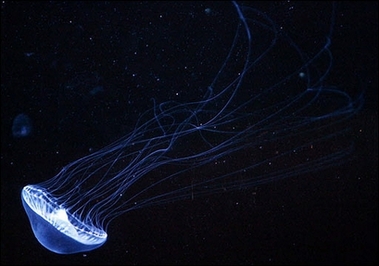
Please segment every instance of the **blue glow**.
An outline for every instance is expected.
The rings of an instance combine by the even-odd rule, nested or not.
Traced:
[[[102,245],[108,237],[106,233],[110,221],[126,212],[144,207],[249,187],[323,169],[345,162],[352,149],[347,120],[358,111],[362,103],[362,97],[355,99],[342,90],[324,84],[331,69],[332,57],[330,50],[333,15],[330,30],[323,43],[308,53],[302,49],[264,13],[249,7],[245,7],[233,2],[239,20],[229,52],[214,79],[200,100],[189,102],[168,101],[159,103],[152,99],[153,107],[141,115],[132,131],[122,138],[101,149],[68,164],[54,177],[41,183],[24,187],[22,191],[22,200],[36,237],[42,245],[53,252],[66,254],[92,250]],[[287,61],[278,61],[284,54]]]

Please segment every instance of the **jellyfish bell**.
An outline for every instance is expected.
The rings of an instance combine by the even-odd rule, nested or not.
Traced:
[[[91,225],[88,225],[71,214],[62,206],[58,205],[53,197],[44,189],[38,186],[28,185],[23,188],[22,193],[22,200],[23,206],[27,214],[34,234],[37,239],[44,247],[53,252],[60,254],[68,254],[89,251],[98,248],[106,242],[107,238],[107,233],[102,230]]]

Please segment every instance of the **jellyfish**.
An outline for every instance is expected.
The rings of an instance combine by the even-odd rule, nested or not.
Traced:
[[[97,249],[108,240],[107,229],[111,221],[127,212],[145,207],[229,191],[248,188],[262,184],[323,169],[344,163],[353,149],[349,134],[349,119],[362,107],[362,96],[353,97],[341,89],[327,85],[326,80],[332,66],[332,54],[330,49],[333,26],[333,11],[330,27],[322,45],[307,53],[264,12],[232,2],[238,23],[228,52],[213,80],[199,99],[186,102],[171,100],[161,102],[151,99],[151,106],[138,118],[133,129],[126,135],[106,146],[66,165],[53,177],[40,183],[27,185],[21,190],[21,199],[35,237],[48,250],[61,254],[70,254]],[[235,155],[243,156],[244,160],[233,159]]]
[[[27,114],[21,113],[14,118],[12,126],[12,133],[15,138],[22,138],[26,137],[30,135],[32,131],[32,124],[31,120]]]

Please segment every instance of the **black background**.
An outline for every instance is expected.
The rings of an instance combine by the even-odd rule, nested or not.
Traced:
[[[374,264],[377,260],[378,238],[378,183],[378,122],[377,104],[378,90],[378,2],[338,2],[332,44],[334,62],[330,82],[355,94],[365,90],[365,106],[351,122],[356,145],[354,160],[348,164],[243,190],[129,212],[113,222],[108,230],[109,238],[103,247],[93,251],[71,255],[57,255],[43,248],[34,237],[20,201],[20,192],[23,186],[43,181],[56,174],[65,164],[107,144],[131,130],[140,112],[151,105],[150,98],[154,97],[159,102],[177,97],[178,101],[198,97],[200,87],[205,87],[211,82],[217,68],[209,68],[212,64],[219,66],[223,59],[216,51],[200,50],[204,47],[223,46],[222,40],[231,40],[238,18],[232,4],[227,2],[202,3],[198,2],[99,2],[95,3],[75,2],[6,2],[2,3],[1,24],[1,263],[5,265],[34,264],[47,265],[186,264]],[[299,35],[306,35],[307,27],[323,26],[330,11],[330,4],[320,4],[289,2],[254,2],[247,4],[263,11],[279,24],[300,26],[287,29],[293,33],[300,29]],[[20,113],[28,114],[33,124],[33,133],[25,138],[12,138],[12,120]],[[147,57],[147,49],[157,49],[156,58]],[[199,43],[186,43],[186,37],[195,39],[191,34],[198,36]]]

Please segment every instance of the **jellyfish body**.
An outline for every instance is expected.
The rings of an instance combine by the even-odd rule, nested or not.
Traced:
[[[107,234],[103,231],[85,224],[69,213],[65,209],[54,202],[54,198],[41,188],[34,186],[25,186],[22,191],[22,202],[29,219],[34,234],[37,239],[44,247],[53,252],[60,254],[68,254],[87,251],[95,249],[104,244],[107,238]]]
[[[100,247],[107,239],[107,227],[113,219],[126,212],[140,208],[206,195],[249,187],[322,169],[341,163],[352,150],[351,142],[342,140],[349,135],[345,122],[358,111],[362,103],[361,98],[354,99],[345,92],[325,85],[325,79],[331,67],[330,37],[310,55],[306,54],[263,12],[234,3],[239,22],[229,52],[211,84],[204,91],[203,98],[183,103],[175,101],[153,102],[153,107],[141,115],[132,131],[120,139],[101,149],[68,164],[56,175],[50,179],[35,185],[27,185],[22,191],[22,200],[34,233],[41,244],[53,252],[66,254],[87,251]],[[278,55],[285,54],[290,63],[278,61]],[[244,160],[232,160],[232,154],[244,155]],[[263,79],[259,73],[271,73],[272,78]],[[148,174],[157,169],[163,169],[163,177],[157,170],[153,176]],[[184,176],[199,169],[198,175]],[[278,68],[272,67],[281,64]]]
[[[12,133],[15,138],[23,138],[29,136],[32,132],[32,124],[31,120],[28,115],[22,113],[16,116],[13,121],[12,129]]]

